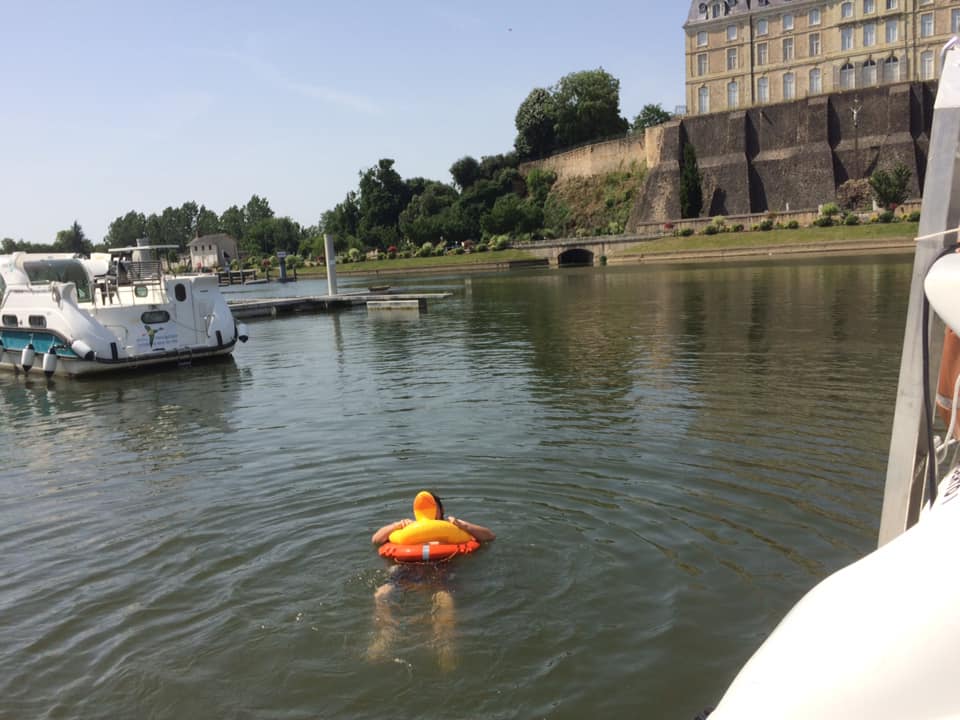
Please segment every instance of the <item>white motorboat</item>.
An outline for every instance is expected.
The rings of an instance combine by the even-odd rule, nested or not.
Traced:
[[[143,245],[114,249],[85,258],[69,254],[17,253],[0,256],[0,368],[28,372],[37,365],[48,377],[54,374],[73,376],[175,363],[185,365],[202,359],[230,355],[238,341],[247,341],[246,327],[237,325],[219,288],[217,275],[178,275],[167,272],[158,254],[172,247]]]
[[[944,49],[929,154],[886,479],[878,549],[825,579],[800,600],[739,672],[714,711],[700,714],[710,720],[835,720],[857,718],[876,720],[941,720],[960,718],[960,687],[953,676],[960,663],[960,570],[953,555],[960,542],[960,452],[957,409],[960,404],[960,245],[960,44],[955,37]],[[931,358],[939,357],[939,383],[935,395],[929,378],[938,368]],[[944,336],[941,353],[930,342]],[[937,413],[947,427],[936,429]],[[934,397],[943,410],[934,413]]]

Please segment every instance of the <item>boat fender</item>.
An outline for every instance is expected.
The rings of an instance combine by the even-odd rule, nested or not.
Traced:
[[[23,350],[21,354],[21,365],[25,373],[29,372],[33,365],[36,353],[35,354],[35,349],[32,343],[29,343]]]
[[[89,345],[82,340],[78,340],[73,341],[70,347],[81,359],[88,361],[93,361],[95,357],[94,352]]]
[[[953,401],[957,381],[960,376],[960,337],[948,326],[945,330],[941,357],[937,391],[935,400],[938,412],[945,425],[950,426],[951,422],[951,417],[954,412]],[[954,432],[955,437],[960,440],[960,424],[956,424]]]
[[[235,330],[237,339],[242,343],[246,343],[249,337],[246,324],[241,323],[235,325]]]
[[[216,333],[217,346],[219,347],[223,347],[223,341],[222,334],[220,330],[217,330]]]
[[[55,346],[51,346],[49,350],[44,354],[42,362],[42,369],[47,378],[52,377],[56,370],[58,359]]]

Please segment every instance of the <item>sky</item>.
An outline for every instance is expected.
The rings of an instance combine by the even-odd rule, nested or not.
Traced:
[[[254,193],[267,199],[275,213],[308,226],[358,188],[359,173],[390,157],[399,175],[451,182],[449,167],[463,156],[483,157],[513,150],[516,109],[535,87],[549,88],[570,72],[602,68],[620,81],[620,114],[631,121],[647,103],[660,103],[668,112],[684,102],[684,25],[689,2],[621,2],[410,0],[406,2],[244,1],[188,2],[0,0],[0,237],[46,244],[77,220],[90,240],[100,242],[114,219],[134,209],[148,215],[191,200],[220,214],[231,205],[244,205]]]

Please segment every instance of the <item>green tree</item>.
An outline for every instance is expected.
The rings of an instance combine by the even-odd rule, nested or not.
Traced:
[[[476,159],[470,156],[465,156],[454,162],[449,171],[457,187],[462,191],[470,187],[480,176],[480,164]]]
[[[359,236],[366,246],[385,250],[388,246],[398,244],[400,237],[399,224],[399,215],[410,201],[410,190],[393,167],[394,159],[381,159],[376,166],[361,173],[359,187],[360,192],[359,201],[360,218],[359,223]]]
[[[527,191],[531,199],[535,202],[542,208],[549,194],[550,190],[557,180],[556,172],[550,170],[532,169],[525,178],[526,182]]]
[[[206,235],[215,234],[221,231],[219,218],[216,213],[201,205],[197,213],[195,229],[195,236],[198,237]]]
[[[399,227],[404,237],[419,246],[426,242],[439,243],[444,234],[447,210],[457,202],[458,198],[455,188],[433,180],[422,192],[414,197],[400,214]]]
[[[235,239],[239,241],[243,239],[245,234],[246,222],[243,210],[234,204],[221,214],[219,221],[219,226],[221,231],[231,236]]]
[[[320,227],[322,233],[330,234],[334,240],[334,246],[337,252],[343,252],[358,238],[360,214],[359,201],[356,192],[351,191],[347,193],[344,201],[338,204],[332,209],[324,212],[321,218]]]
[[[267,200],[254,194],[244,208],[244,217],[245,227],[250,227],[257,223],[274,217],[274,213]]]
[[[568,146],[598,139],[620,133],[625,133],[629,126],[627,120],[620,116],[619,101],[619,81],[601,68],[596,70],[575,72],[563,77],[554,89],[553,94],[556,107],[557,126],[556,131],[560,146]]]
[[[545,157],[555,149],[558,118],[557,105],[553,96],[548,89],[535,88],[520,105],[515,117],[515,124],[517,135],[514,145],[518,157],[524,159]]]
[[[522,199],[515,194],[511,193],[497,198],[492,209],[481,217],[481,227],[487,233],[493,235],[510,233],[515,231],[523,218]]]
[[[660,104],[645,104],[641,111],[634,119],[631,128],[632,132],[641,132],[647,128],[662,124],[670,120],[671,116],[668,112],[664,110]]]
[[[572,221],[572,212],[568,205],[555,195],[549,195],[544,204],[544,226],[554,231],[557,236],[568,236]]]
[[[135,245],[138,238],[146,237],[146,218],[142,213],[131,210],[123,216],[117,218],[109,225],[107,234],[104,241],[108,248],[119,247],[126,247]]]
[[[681,214],[681,218],[689,218],[698,217],[702,209],[703,199],[701,183],[702,179],[698,166],[697,158],[695,149],[691,143],[687,143],[684,147],[683,154],[683,162],[681,170],[679,194]]]
[[[245,254],[272,255],[279,251],[284,251],[288,253],[295,253],[299,250],[303,236],[300,225],[288,217],[267,217],[259,220],[248,228],[242,246]]]
[[[892,209],[902,204],[908,198],[908,189],[911,176],[911,172],[904,163],[899,163],[890,171],[878,170],[872,174],[869,180],[870,185],[878,204],[885,209]]]
[[[92,242],[87,239],[81,227],[75,220],[70,229],[64,230],[58,232],[54,245],[54,249],[58,252],[67,252],[82,255],[89,256],[93,248]]]

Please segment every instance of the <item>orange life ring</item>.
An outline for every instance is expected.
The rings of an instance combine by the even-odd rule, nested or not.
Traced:
[[[960,337],[948,326],[945,331],[940,366],[936,399],[937,411],[944,423],[949,426],[951,420],[954,389],[960,372]],[[954,429],[954,436],[960,440],[960,421]]]
[[[465,542],[454,544],[434,542],[419,544],[402,544],[387,542],[380,546],[378,552],[381,557],[393,559],[398,562],[423,562],[447,560],[457,555],[472,553],[480,547],[480,543],[473,538]]]

